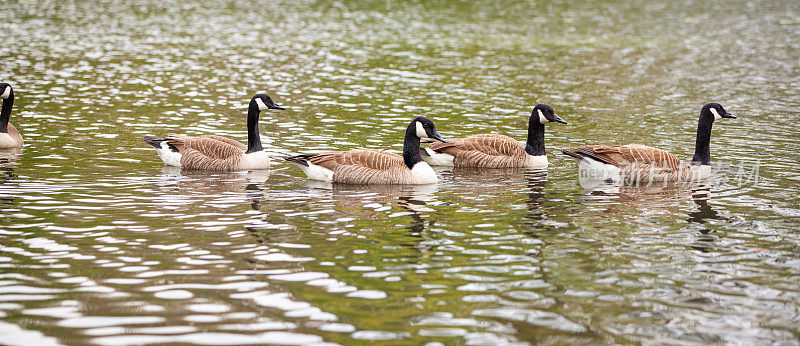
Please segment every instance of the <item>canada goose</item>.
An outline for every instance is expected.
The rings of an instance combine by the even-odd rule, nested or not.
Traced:
[[[446,143],[435,143],[423,151],[422,158],[431,165],[458,167],[506,168],[510,167],[546,168],[548,164],[544,141],[544,124],[554,121],[565,124],[568,123],[559,117],[550,106],[543,104],[538,104],[533,110],[529,119],[527,142],[524,144],[508,136],[491,134],[482,134],[474,135],[464,138],[451,139]]]
[[[249,104],[247,123],[248,135],[248,144],[246,145],[228,138],[216,135],[205,135],[194,137],[182,135],[171,134],[162,139],[149,136],[144,137],[145,143],[155,147],[159,155],[166,165],[181,167],[190,170],[229,171],[259,169],[268,169],[270,165],[269,157],[263,149],[258,128],[258,121],[260,112],[267,109],[276,109],[283,110],[284,108],[277,104],[267,94],[255,94]]]
[[[710,137],[713,121],[724,118],[737,118],[729,114],[719,103],[708,103],[701,109],[698,125],[696,138],[695,153],[690,165],[680,161],[676,156],[665,151],[645,145],[633,144],[621,146],[602,145],[583,146],[561,150],[563,153],[576,159],[579,167],[579,180],[600,180],[610,182],[619,182],[625,184],[639,184],[647,182],[689,181],[707,178],[710,173]]]
[[[21,146],[23,143],[22,137],[16,128],[11,124],[9,122],[14,100],[14,93],[12,87],[7,83],[0,83],[0,99],[2,99],[2,109],[0,112],[0,148],[13,148]]]
[[[433,122],[425,117],[417,117],[408,126],[405,133],[403,156],[379,150],[367,149],[358,149],[346,151],[333,151],[316,154],[300,155],[284,158],[299,167],[310,179],[331,182],[353,184],[429,184],[437,182],[438,178],[432,167],[420,158],[420,138],[430,138],[445,142],[436,130]]]

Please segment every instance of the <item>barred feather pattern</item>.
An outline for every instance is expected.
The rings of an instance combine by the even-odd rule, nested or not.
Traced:
[[[689,165],[683,162],[676,156],[666,151],[645,145],[632,144],[621,146],[600,145],[575,147],[568,150],[620,168],[620,174],[626,183],[676,181],[689,181],[698,179],[697,172]]]
[[[224,137],[216,135],[205,135],[194,137],[182,135],[170,134],[167,138],[167,143],[176,147],[181,154],[181,166],[186,169],[222,171],[230,171],[242,169],[248,169],[248,167],[243,167],[243,158],[247,149],[247,146],[237,141]]]
[[[371,149],[357,149],[348,151],[336,151],[317,154],[308,158],[310,162],[328,169],[334,172],[332,182],[350,184],[413,184],[412,172],[404,163],[402,156],[384,151]]]
[[[474,167],[491,168],[524,167],[528,159],[528,155],[523,144],[508,136],[491,134],[480,134],[462,138],[450,139],[445,143],[433,143],[430,148],[438,152],[442,152],[454,156],[453,163],[455,167]]]
[[[174,146],[180,150],[184,148],[197,150],[210,157],[224,159],[237,155],[242,154],[247,150],[247,146],[240,142],[224,137],[216,135],[205,135],[194,137],[174,134],[170,134],[167,138],[168,143]]]

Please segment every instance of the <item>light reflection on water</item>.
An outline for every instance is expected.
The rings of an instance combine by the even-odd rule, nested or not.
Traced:
[[[0,47],[0,79],[14,84],[17,97],[11,121],[22,131],[26,145],[22,150],[0,153],[0,329],[4,342],[24,344],[126,344],[139,343],[284,344],[384,342],[394,344],[434,341],[477,344],[526,343],[764,343],[797,340],[798,227],[796,133],[798,12],[791,2],[673,4],[583,3],[438,3],[434,4],[187,2],[69,2],[27,1],[0,4],[0,30],[13,39]],[[278,157],[301,152],[362,147],[400,151],[403,128],[416,114],[431,117],[444,138],[492,131],[523,139],[530,109],[538,102],[550,103],[571,125],[547,127],[546,138],[551,167],[545,172],[439,169],[440,184],[420,187],[364,187],[313,183]],[[690,157],[698,108],[708,101],[720,102],[740,119],[715,125],[712,141],[713,161],[761,165],[759,181],[742,184],[730,179],[708,186],[582,189],[573,162],[555,149],[598,142],[651,144]],[[270,171],[225,173],[189,172],[163,167],[153,151],[141,143],[141,135],[174,132],[193,134],[215,133],[245,140],[244,108],[250,95],[265,90],[288,110],[261,114],[262,136],[275,164]],[[718,17],[727,18],[726,25],[710,25]]]

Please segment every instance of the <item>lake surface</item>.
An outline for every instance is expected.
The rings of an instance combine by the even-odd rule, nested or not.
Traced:
[[[26,140],[21,153],[5,153],[0,174],[0,344],[141,344],[170,342],[196,344],[368,344],[570,344],[597,343],[746,344],[797,343],[800,336],[800,164],[800,92],[800,6],[797,1],[711,1],[705,2],[571,1],[524,3],[514,1],[438,2],[58,1],[16,0],[0,2],[0,79],[15,86],[16,100],[11,120]],[[445,139],[491,131],[525,139],[527,118],[536,103],[549,103],[570,125],[548,124],[546,138],[551,167],[545,172],[439,169],[440,183],[421,187],[373,187],[330,185],[308,182],[299,169],[280,160],[280,156],[331,149],[380,148],[400,152],[404,127],[418,114],[432,118]],[[712,138],[712,160],[720,165],[711,185],[586,190],[578,185],[576,165],[558,149],[584,144],[649,144],[690,160],[699,110],[706,102],[718,102],[738,118],[716,122]],[[144,135],[215,133],[246,141],[244,118],[249,97],[265,91],[288,110],[261,113],[261,133],[274,162],[271,171],[216,174],[168,169],[140,139]]]

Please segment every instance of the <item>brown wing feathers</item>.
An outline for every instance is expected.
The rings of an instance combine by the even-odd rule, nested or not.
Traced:
[[[457,167],[484,167],[489,168],[522,166],[527,158],[524,148],[520,143],[509,137],[500,135],[486,134],[479,134],[460,139],[449,139],[447,143],[435,143],[431,145],[431,149],[440,152],[454,156],[454,165]]]
[[[246,146],[234,140],[219,136],[213,135],[206,135],[195,137],[191,137],[180,135],[174,135],[170,134],[167,138],[168,143],[179,149],[183,153],[187,149],[193,149],[206,156],[217,159],[224,159],[245,154]]]
[[[678,170],[681,166],[681,162],[677,157],[663,150],[647,146],[632,144],[634,145],[616,146],[603,145],[587,146],[566,149],[562,152],[570,156],[577,157],[588,157],[604,163],[613,165],[619,167],[624,167],[635,163],[639,164],[652,165],[667,169]]]
[[[193,137],[175,134],[170,134],[165,139],[169,145],[177,149],[181,154],[181,166],[188,169],[213,170],[235,170],[246,150],[246,145],[234,140],[224,137],[216,135],[205,135]]]
[[[192,148],[187,148],[181,151],[181,166],[187,169],[193,169],[215,171],[229,171],[237,169],[237,168],[241,160],[241,155],[230,156],[226,158],[219,158],[210,156],[203,152]]]
[[[410,176],[401,156],[380,150],[364,149],[356,149],[358,150],[327,152],[309,155],[299,155],[286,158],[288,161],[306,165],[305,161],[321,166],[334,172],[333,180],[340,183],[359,184],[376,184],[405,183]]]

